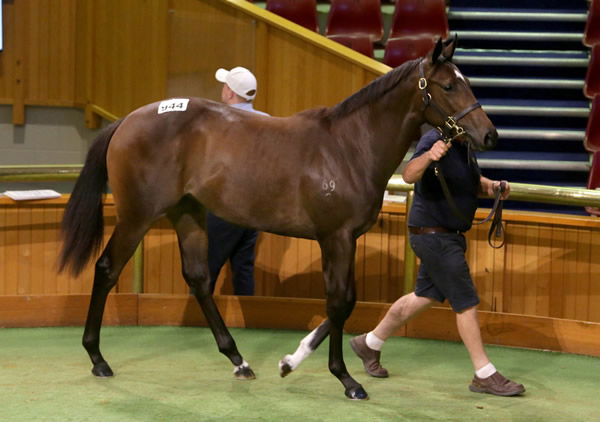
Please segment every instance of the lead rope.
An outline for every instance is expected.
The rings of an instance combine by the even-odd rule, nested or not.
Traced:
[[[496,191],[494,203],[490,213],[486,218],[479,222],[473,223],[466,218],[458,208],[453,198],[452,197],[438,161],[434,165],[434,172],[440,183],[443,192],[454,214],[460,219],[467,224],[480,225],[485,223],[493,218],[488,235],[488,243],[493,248],[498,249],[504,246],[505,242],[505,230],[502,221],[502,216],[503,202],[502,195],[506,188],[506,183],[502,180],[498,188],[493,190]],[[501,243],[497,244],[493,243],[492,239],[493,235],[497,239],[501,239]]]

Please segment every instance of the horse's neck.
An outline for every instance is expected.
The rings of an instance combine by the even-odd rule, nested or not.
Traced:
[[[352,137],[361,145],[361,149],[368,151],[370,160],[364,164],[365,176],[384,189],[388,181],[402,161],[422,123],[422,112],[414,104],[413,98],[407,98],[403,101],[394,101],[388,97],[387,102],[382,102],[372,107],[364,107],[356,112],[364,114],[360,117],[361,121],[366,122],[369,126],[363,136],[358,137],[356,133],[348,133],[347,137]],[[352,125],[348,125],[348,131],[355,131]],[[339,123],[344,127],[344,122]]]

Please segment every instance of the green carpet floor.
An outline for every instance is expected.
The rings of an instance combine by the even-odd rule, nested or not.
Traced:
[[[358,402],[345,399],[342,386],[327,370],[328,341],[292,374],[285,378],[279,378],[277,363],[282,356],[294,351],[299,341],[306,333],[297,331],[231,329],[238,347],[258,376],[254,381],[240,381],[233,378],[231,364],[217,349],[211,333],[207,328],[157,327],[103,327],[101,346],[103,354],[115,372],[115,378],[97,379],[91,374],[88,356],[80,344],[82,327],[58,328],[0,329],[0,421],[327,421],[591,421],[599,418],[600,359],[574,355],[488,346],[488,354],[503,374],[526,385],[527,391],[523,397],[505,398],[472,393],[467,390],[473,371],[465,349],[460,343],[400,338],[390,339],[384,347],[383,362],[392,374],[389,379],[375,379],[366,375],[360,362],[351,351],[346,336],[344,350],[348,369],[370,394],[370,400]]]

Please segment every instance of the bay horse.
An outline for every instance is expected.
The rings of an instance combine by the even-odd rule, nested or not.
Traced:
[[[113,376],[113,371],[102,355],[99,347],[101,324],[107,296],[117,282],[122,269],[154,221],[166,216],[174,226],[180,250],[183,276],[203,311],[219,349],[233,364],[235,378],[252,379],[255,375],[240,353],[221,316],[211,294],[207,260],[206,210],[235,224],[273,233],[316,240],[320,244],[326,295],[327,333],[330,337],[329,370],[344,385],[346,397],[366,400],[367,392],[348,373],[342,355],[342,329],[356,301],[354,270],[356,239],[376,223],[388,181],[403,158],[420,126],[426,122],[435,126],[448,125],[452,115],[445,112],[469,109],[463,117],[461,139],[477,149],[487,149],[495,143],[497,132],[485,113],[478,106],[467,81],[451,61],[456,40],[440,41],[423,59],[408,62],[380,77],[337,105],[309,110],[284,118],[257,115],[205,99],[193,98],[168,100],[143,106],[104,128],[93,143],[66,207],[62,223],[63,243],[59,265],[60,272],[68,268],[75,277],[100,249],[103,235],[103,196],[108,182],[112,190],[117,216],[114,231],[96,262],[92,292],[82,342],[93,364],[92,373],[99,377]]]

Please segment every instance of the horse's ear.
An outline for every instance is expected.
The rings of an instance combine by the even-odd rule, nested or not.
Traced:
[[[457,45],[458,35],[456,34],[455,33],[454,37],[450,38],[444,42],[444,45],[443,54],[446,59],[447,60],[451,60],[455,51]]]
[[[440,36],[437,41],[433,51],[432,54],[432,64],[436,63],[441,53],[442,53],[443,45],[441,37]]]

